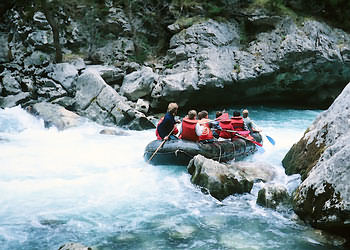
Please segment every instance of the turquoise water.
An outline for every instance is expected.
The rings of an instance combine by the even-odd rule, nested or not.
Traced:
[[[291,210],[287,208],[276,211],[255,205],[259,182],[250,194],[232,196],[220,202],[203,193],[195,186],[190,183],[190,177],[185,168],[176,166],[150,166],[143,160],[143,151],[148,142],[154,139],[154,130],[140,132],[128,130],[129,136],[118,136],[100,135],[99,131],[104,127],[91,123],[86,123],[76,128],[58,131],[54,128],[45,129],[42,121],[29,115],[21,109],[17,107],[0,111],[0,249],[57,249],[64,243],[75,242],[105,250],[110,249],[340,249],[337,239],[303,224]],[[290,177],[286,176],[280,162],[290,147],[298,140],[320,111],[251,107],[250,116],[263,129],[265,134],[275,138],[276,147],[264,139],[264,150],[247,159],[247,161],[259,161],[271,163],[278,174],[275,182],[284,183],[291,192],[300,183],[300,178],[296,175]]]

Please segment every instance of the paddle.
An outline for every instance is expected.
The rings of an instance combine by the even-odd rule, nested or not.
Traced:
[[[255,128],[259,130],[256,130],[259,132],[267,138],[269,142],[273,145],[275,145],[275,140],[271,137],[261,132],[263,131],[252,121],[251,121]]]
[[[238,131],[230,130],[225,129],[224,131],[230,132],[235,134],[235,136],[236,136],[243,139],[251,142],[261,147],[262,147],[264,146],[260,143],[256,141],[252,140],[240,135]]]
[[[162,143],[161,143],[149,159],[148,162],[149,163],[159,150],[164,144],[167,140],[163,139]],[[173,128],[167,136],[168,137],[171,135],[175,128],[175,125]]]
[[[267,135],[264,134],[265,136],[272,145],[275,145],[275,140],[271,137]]]

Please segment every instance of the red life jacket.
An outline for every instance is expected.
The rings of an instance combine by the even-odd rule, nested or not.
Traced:
[[[158,125],[163,121],[164,117],[160,118],[160,119],[157,125],[156,134],[157,140],[162,140],[162,139],[159,134],[158,131]],[[172,133],[172,134],[176,135],[178,133],[178,129],[177,129],[176,125],[174,125],[174,129]]]
[[[242,117],[240,116],[236,117],[231,117],[231,121],[232,129],[236,131],[243,131],[245,130],[244,125],[244,121]]]
[[[219,135],[221,138],[230,139],[232,138],[232,133],[224,130],[233,130],[231,122],[231,120],[221,120],[219,124],[222,129],[219,134]]]
[[[198,121],[199,120],[191,120],[185,117],[182,122],[182,132],[180,138],[183,139],[193,141],[198,141],[199,139],[199,138],[196,133],[195,128]]]
[[[202,127],[203,127],[203,131],[201,136],[199,136],[199,141],[205,140],[209,140],[214,138],[213,134],[210,128],[209,121],[211,120],[207,119],[201,119],[199,122]]]

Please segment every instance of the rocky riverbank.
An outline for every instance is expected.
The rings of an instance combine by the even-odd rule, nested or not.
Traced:
[[[286,15],[279,15],[266,8],[253,8],[248,5],[240,5],[240,19],[236,15],[223,18],[208,17],[192,9],[190,17],[175,18],[174,13],[169,16],[168,23],[159,23],[160,27],[159,34],[145,24],[145,19],[137,23],[137,12],[132,15],[122,6],[112,2],[105,3],[103,13],[100,8],[87,7],[84,2],[79,5],[71,5],[71,10],[64,4],[55,18],[59,25],[60,45],[63,62],[57,64],[57,46],[52,27],[41,5],[34,5],[33,12],[28,12],[25,7],[15,5],[3,14],[0,36],[3,45],[0,50],[0,107],[12,107],[18,105],[25,107],[44,102],[56,104],[70,111],[103,124],[122,126],[134,129],[146,129],[154,126],[153,113],[163,112],[168,102],[176,100],[184,110],[190,107],[216,107],[222,105],[261,103],[271,103],[320,107],[328,107],[350,79],[350,37],[348,33],[311,18],[296,18]],[[165,39],[159,48],[166,53],[153,54],[141,61],[138,52],[140,35],[134,35],[135,29],[141,34],[151,33],[156,37],[163,35]],[[86,18],[81,15],[83,11],[87,12]]]
[[[293,199],[293,204],[295,212],[302,218],[316,227],[329,230],[345,236],[350,239],[349,231],[350,229],[350,188],[348,180],[350,179],[350,148],[349,144],[350,136],[350,83],[334,102],[329,109],[320,114],[310,127],[307,130],[301,140],[292,147],[283,160],[283,164],[287,174],[291,174],[298,173],[302,175],[303,181],[294,194]]]

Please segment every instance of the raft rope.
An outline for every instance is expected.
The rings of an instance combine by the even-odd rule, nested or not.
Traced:
[[[177,149],[174,153],[177,158],[178,156],[178,152],[184,153],[186,155],[192,158],[194,157],[194,156],[180,149]]]
[[[221,159],[222,149],[220,145],[221,144],[218,144],[220,152],[218,161],[219,163]]]

